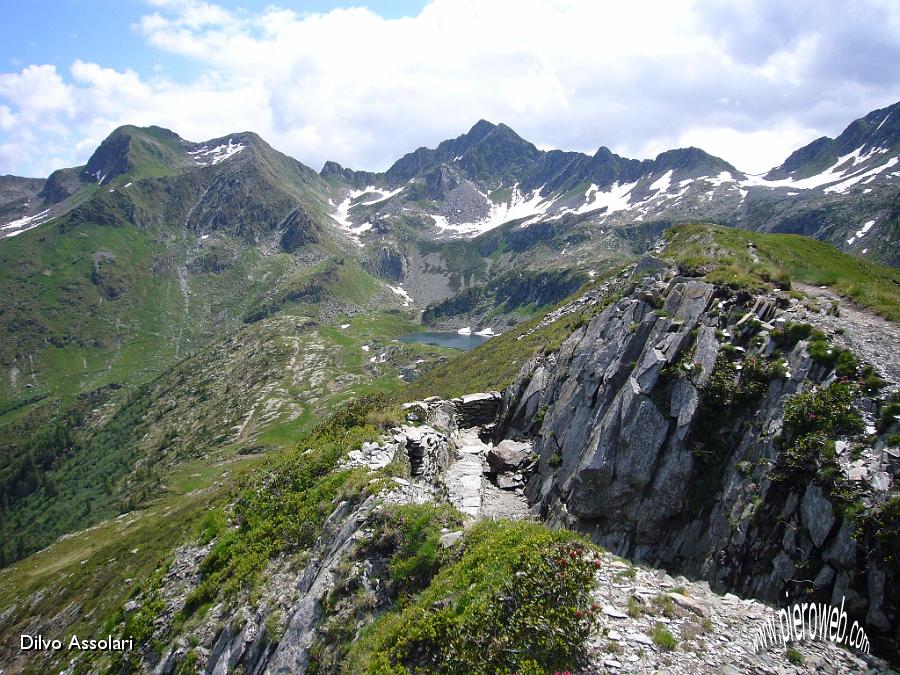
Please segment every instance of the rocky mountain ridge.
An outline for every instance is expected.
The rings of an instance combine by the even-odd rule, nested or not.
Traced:
[[[897,599],[891,580],[897,573],[894,544],[878,546],[856,519],[897,508],[897,422],[891,397],[896,381],[857,385],[858,365],[836,366],[841,348],[815,336],[811,342],[796,337],[819,324],[819,312],[786,295],[748,296],[692,278],[679,277],[666,263],[647,257],[637,269],[644,273],[633,294],[606,308],[554,353],[531,361],[505,395],[498,435],[515,438],[535,436],[540,459],[528,496],[548,522],[584,531],[611,550],[632,559],[708,580],[712,586],[776,603],[785,596],[846,601],[852,612],[895,651]],[[899,335],[891,329],[876,337],[897,353]],[[894,365],[878,364],[882,377],[895,374]],[[844,422],[817,422],[816,417],[845,417]]]
[[[204,269],[217,271],[242,254],[281,252],[327,259],[325,252],[350,257],[370,274],[389,283],[412,308],[450,301],[433,312],[441,324],[460,328],[468,322],[485,323],[490,312],[460,293],[491,294],[493,286],[507,284],[509,275],[526,275],[524,286],[535,291],[503,299],[504,310],[490,319],[495,332],[519,320],[521,311],[561,299],[572,289],[562,278],[600,273],[622,258],[641,253],[669,225],[685,222],[716,222],[747,229],[808,234],[855,254],[895,265],[898,215],[897,169],[900,152],[897,103],[854,122],[836,140],[818,139],[763,176],[751,176],[695,147],[667,151],[652,160],[627,160],[602,147],[594,154],[539,150],[506,126],[481,120],[459,137],[405,155],[384,173],[351,171],[329,161],[319,173],[276,151],[250,131],[195,144],[159,127],[116,129],[97,149],[84,167],[61,169],[44,181],[9,177],[0,196],[0,231],[10,242],[0,245],[0,253],[16,258],[23,234],[55,225],[62,235],[89,225],[135,228],[171,239],[198,239],[194,247],[213,250],[224,237],[226,250],[210,251]],[[465,306],[463,316],[447,315],[448,308]]]
[[[437,239],[476,237],[511,223],[522,229],[560,220],[571,230],[590,222],[595,237],[599,229],[659,221],[671,224],[688,220],[718,222],[761,231],[802,233],[829,241],[839,247],[877,256],[878,241],[894,241],[896,224],[892,215],[900,148],[898,103],[854,122],[836,139],[821,138],[793,153],[783,164],[760,176],[749,175],[697,148],[669,150],[652,160],[629,160],[602,147],[592,156],[576,152],[540,151],[503,124],[495,125],[482,120],[458,138],[405,155],[383,174],[355,172],[333,163],[326,164],[321,175],[337,185],[346,185],[340,221],[358,237],[372,230],[382,235],[411,218],[426,236]],[[871,221],[864,233],[851,236]],[[864,239],[873,245],[853,246]],[[874,228],[879,237],[865,237]]]

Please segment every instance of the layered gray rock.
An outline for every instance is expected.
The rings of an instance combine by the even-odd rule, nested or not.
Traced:
[[[783,425],[784,405],[788,398],[815,385],[828,386],[837,375],[809,358],[803,342],[781,349],[770,337],[774,327],[793,321],[817,321],[814,313],[780,292],[758,296],[675,275],[674,271],[648,262],[643,274],[632,276],[634,289],[573,333],[556,352],[529,360],[503,394],[494,439],[532,437],[539,461],[527,494],[542,517],[552,524],[581,530],[609,549],[633,559],[708,580],[713,587],[780,603],[787,596],[825,600],[845,598],[855,617],[876,630],[899,619],[897,595],[885,590],[897,583],[875,553],[862,557],[851,524],[815,475],[801,484],[772,479],[781,458],[777,439]],[[846,480],[860,485],[864,504],[889,491],[898,474],[887,438],[888,428],[877,442],[856,443],[855,458],[844,448],[837,458]],[[729,383],[711,381],[718,363],[725,357],[733,363],[732,386],[743,380],[742,369],[766,363],[768,378],[744,406],[700,402]],[[872,419],[880,404],[871,395],[854,403],[865,419]],[[897,636],[887,636],[887,644],[900,644]],[[839,439],[839,449],[853,444]]]

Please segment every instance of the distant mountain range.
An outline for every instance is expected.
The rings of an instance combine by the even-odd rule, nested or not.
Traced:
[[[243,150],[277,156],[279,167],[267,166],[270,174],[287,171],[284,187],[297,206],[313,212],[328,202],[325,212],[353,239],[375,244],[397,218],[416,223],[423,238],[474,237],[511,222],[523,227],[550,221],[576,225],[587,220],[598,224],[619,225],[664,221],[711,220],[750,229],[807,234],[896,265],[896,254],[881,244],[890,243],[897,223],[896,186],[900,171],[900,102],[852,122],[837,139],[820,138],[792,153],[782,164],[761,175],[749,175],[696,147],[668,150],[652,160],[629,160],[602,147],[592,156],[576,152],[539,150],[507,126],[480,120],[464,135],[406,154],[383,173],[356,171],[327,161],[317,181],[311,169],[274,152],[254,133],[240,133],[200,143],[187,142],[164,128],[120,127],[103,142],[85,166],[58,170],[45,180],[5,176],[0,179],[0,227],[7,238],[26,231],[73,207],[89,186],[124,187],[121,177],[136,179],[209,170],[238,157]],[[312,203],[295,192],[311,188]],[[249,185],[244,187],[246,194],[261,198]],[[861,236],[855,232],[875,220]]]
[[[258,135],[246,131],[195,144],[159,127],[122,126],[103,141],[84,166],[57,170],[46,179],[0,176],[0,286],[7,300],[0,314],[0,331],[11,338],[0,343],[0,364],[10,375],[0,394],[18,396],[29,374],[53,364],[56,379],[97,371],[96,386],[115,379],[108,370],[114,366],[131,371],[121,351],[143,335],[142,357],[160,365],[182,357],[211,338],[298,304],[324,312],[394,307],[435,326],[457,327],[476,324],[502,330],[541,306],[559,300],[588,279],[648,247],[670,225],[686,222],[712,222],[754,230],[811,235],[852,253],[895,266],[900,264],[900,107],[900,102],[855,121],[836,139],[818,138],[763,175],[749,175],[697,148],[672,149],[651,160],[626,159],[602,147],[594,154],[539,150],[507,126],[480,120],[464,135],[404,155],[383,173],[356,171],[328,161],[319,173],[268,146]],[[83,349],[103,357],[89,369],[82,364]]]
[[[900,150],[900,103],[855,120],[837,139],[821,138],[791,154],[782,164],[762,175],[749,175],[696,147],[666,151],[653,160],[638,161],[621,157],[602,146],[592,157],[578,152],[541,151],[506,126],[480,121],[466,134],[439,144],[435,149],[421,148],[401,158],[384,173],[356,172],[328,162],[321,175],[336,185],[347,186],[335,218],[353,236],[372,241],[371,229],[381,234],[398,218],[419,219],[419,231],[434,238],[475,237],[511,222],[521,229],[544,223],[558,223],[570,229],[589,223],[597,228],[659,222],[713,221],[748,229],[805,234],[831,242],[838,247],[897,265],[896,247]]]

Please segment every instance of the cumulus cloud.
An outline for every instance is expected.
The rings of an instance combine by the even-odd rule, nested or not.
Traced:
[[[387,19],[364,7],[302,14],[272,6],[255,14],[194,0],[152,0],[146,14],[135,21],[134,32],[147,48],[178,56],[203,75],[191,81],[115,69],[115,64],[74,63],[64,75],[51,66],[34,65],[0,76],[0,172],[47,174],[51,161],[83,162],[94,146],[119,123],[160,124],[196,141],[245,129],[255,130],[279,149],[318,169],[327,158],[358,168],[384,169],[402,153],[462,133],[479,118],[505,122],[538,145],[594,152],[601,144],[628,156],[647,157],[677,145],[696,144],[746,170],[762,171],[781,162],[794,148],[824,133],[834,134],[853,118],[894,101],[900,82],[900,6],[890,0],[861,0],[848,7],[839,2],[720,2],[598,3],[591,0],[432,0],[417,16]]]

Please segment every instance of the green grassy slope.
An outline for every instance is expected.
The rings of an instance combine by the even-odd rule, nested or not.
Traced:
[[[197,167],[186,153],[189,145],[167,130],[123,127],[109,137],[88,164],[111,182],[86,185],[84,201],[58,219],[0,244],[0,291],[7,300],[0,309],[0,492],[2,560],[9,561],[42,547],[61,534],[82,528],[146,502],[177,463],[264,437],[276,445],[346,396],[396,387],[398,369],[424,350],[413,346],[392,347],[376,365],[362,358],[361,336],[382,342],[411,329],[409,312],[399,312],[386,321],[380,311],[400,304],[315,218],[327,202],[314,171],[273,150],[253,134],[236,134],[246,149],[216,166]],[[356,337],[346,343],[330,329],[337,315],[365,312],[366,319],[352,322]]]
[[[46,414],[45,407],[34,413],[20,443],[4,438],[0,460],[0,505],[2,510],[0,560],[11,561],[46,545],[59,535],[80,529],[153,500],[165,483],[167,474],[181,463],[201,457],[214,464],[225,453],[248,448],[255,452],[276,449],[296,438],[297,433],[349,397],[376,391],[391,391],[399,385],[399,367],[440,357],[446,350],[392,342],[395,337],[414,328],[408,318],[396,313],[347,319],[348,329],[320,324],[307,316],[283,313],[249,325],[178,363],[149,382],[121,389],[106,389],[93,396],[81,396],[61,414]]]
[[[673,227],[666,234],[666,255],[686,270],[706,273],[710,280],[736,285],[760,288],[770,287],[774,283],[794,281],[808,284],[829,286],[837,293],[894,321],[900,321],[900,270],[870,262],[838,251],[829,244],[799,235],[765,234],[712,225],[693,224]]]
[[[84,415],[70,431],[80,450],[52,466],[39,490],[4,512],[0,524],[4,546],[22,538],[31,549],[51,543],[46,549],[0,570],[0,662],[16,656],[5,649],[27,622],[48,621],[66,607],[78,607],[79,614],[65,633],[95,634],[138,584],[165,563],[175,545],[194,540],[210,510],[223,506],[234,497],[234,488],[254,479],[261,461],[279,462],[283,453],[294,451],[310,429],[346,400],[375,392],[391,393],[400,385],[399,366],[446,357],[450,350],[395,342],[396,337],[415,328],[410,319],[395,311],[349,316],[338,315],[327,325],[306,317],[284,313],[249,325],[178,364],[143,386],[109,392],[87,401]],[[50,543],[60,531],[89,525],[93,527]],[[35,672],[41,672],[48,662],[33,661]],[[51,482],[57,494],[47,494]]]

